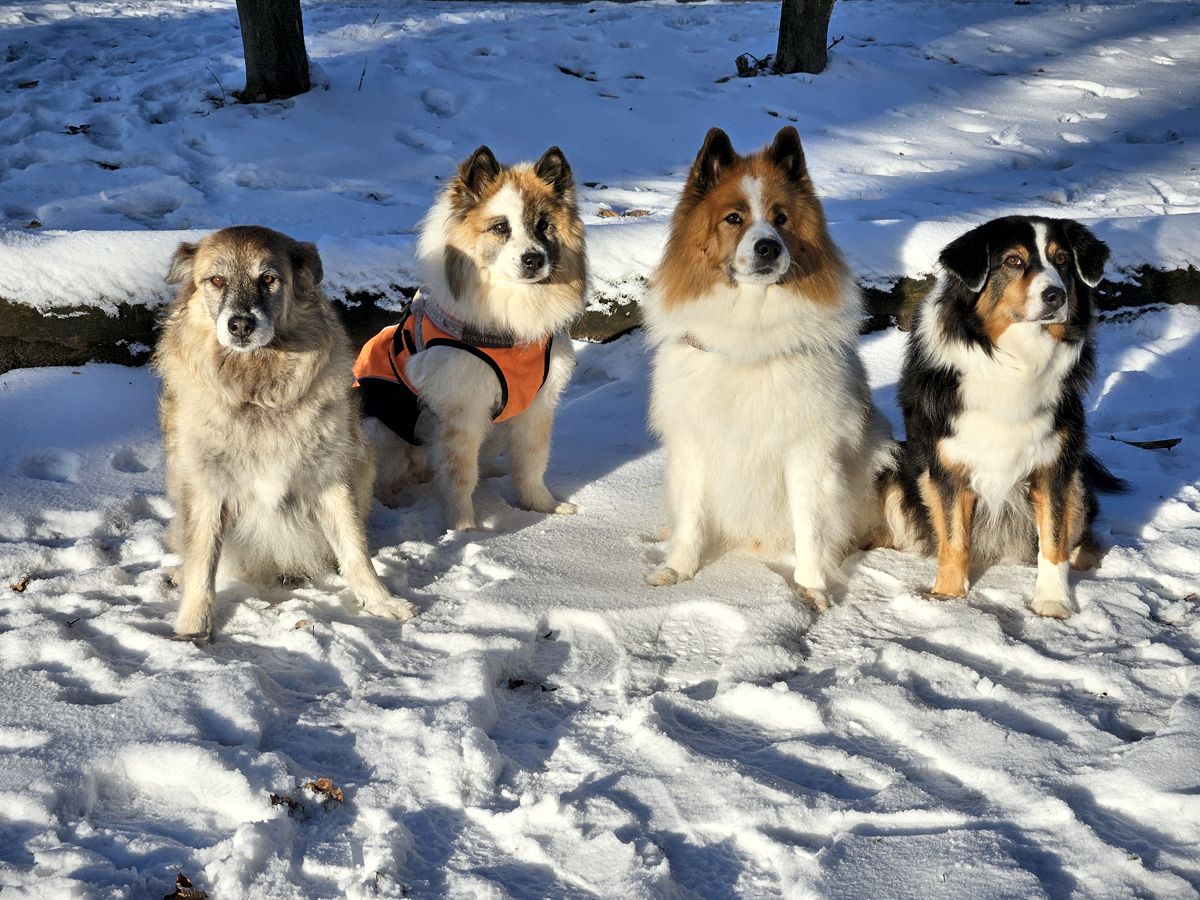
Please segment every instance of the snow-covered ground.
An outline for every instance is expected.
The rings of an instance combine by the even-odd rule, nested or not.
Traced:
[[[463,896],[526,897],[1188,897],[1200,892],[1200,310],[1175,306],[1101,322],[1099,375],[1089,400],[1094,449],[1134,490],[1105,500],[1098,531],[1113,547],[1099,571],[1076,582],[1085,611],[1063,624],[1028,613],[1034,570],[1010,565],[985,572],[965,604],[926,601],[932,562],[882,550],[852,560],[842,601],[819,618],[793,599],[780,576],[748,558],[726,557],[676,589],[646,588],[640,575],[660,557],[662,457],[644,430],[646,361],[640,337],[586,347],[557,424],[549,482],[581,506],[579,516],[550,519],[512,509],[504,480],[483,483],[484,532],[446,536],[427,490],[403,510],[376,508],[370,533],[384,579],[423,610],[405,626],[350,615],[341,579],[270,591],[224,582],[216,642],[202,649],[168,640],[176,596],[164,581],[166,507],[151,372],[110,366],[14,371],[0,377],[0,896],[142,897],[168,894],[180,869],[214,898]],[[242,81],[232,2],[22,2],[0,5],[0,202],[0,295],[48,308],[70,302],[159,297],[166,256],[182,232],[252,219],[322,242],[334,287],[404,283],[412,227],[450,166],[482,141],[510,160],[560,143],[577,169],[600,283],[643,277],[656,258],[674,194],[707,126],[721,123],[743,148],[761,143],[794,116],[839,239],[864,278],[920,273],[961,223],[1016,210],[1097,220],[1119,264],[1176,267],[1200,260],[1200,12],[1193,3],[839,2],[831,31],[844,36],[824,76],[724,81],[736,53],[772,49],[776,5],[305,3],[309,46],[327,90],[264,108],[214,102]],[[863,342],[878,403],[895,418],[894,386],[905,335],[887,331]],[[643,219],[600,220],[603,206],[651,210]],[[304,786],[323,776],[345,792],[339,802]],[[1123,442],[1176,438],[1173,450],[1144,450]]]

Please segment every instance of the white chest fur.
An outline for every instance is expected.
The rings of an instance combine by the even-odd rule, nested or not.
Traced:
[[[1006,329],[991,357],[975,348],[959,353],[954,363],[961,375],[960,390],[962,409],[954,421],[952,434],[941,441],[940,450],[945,461],[958,464],[970,471],[972,487],[985,507],[998,513],[1015,489],[1034,471],[1055,461],[1061,449],[1061,439],[1054,429],[1054,411],[1063,391],[1063,379],[1078,360],[1081,344],[1060,342],[1049,335],[1044,327],[1031,323],[1018,323]]]

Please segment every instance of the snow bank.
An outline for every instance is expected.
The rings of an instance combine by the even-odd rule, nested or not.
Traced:
[[[119,302],[156,306],[168,301],[174,292],[162,280],[178,242],[198,240],[205,232],[153,232],[0,232],[0,297],[30,306],[47,315],[68,308],[97,306],[113,315]],[[830,227],[861,283],[888,288],[902,276],[920,278],[933,272],[940,249],[978,221],[833,222]],[[399,289],[418,286],[413,236],[363,235],[351,237],[316,236],[325,267],[325,289],[338,298],[361,292],[399,299]],[[598,220],[587,224],[592,296],[599,300],[641,299],[647,279],[656,266],[668,234],[668,215],[621,222]],[[1113,250],[1108,277],[1119,281],[1143,266],[1166,270],[1186,269],[1200,259],[1200,214],[1096,220],[1083,218]]]

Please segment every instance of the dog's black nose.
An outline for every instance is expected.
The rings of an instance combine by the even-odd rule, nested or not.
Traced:
[[[244,315],[236,315],[229,318],[227,324],[228,329],[231,334],[236,337],[241,338],[247,337],[254,331],[256,323],[254,316]]]
[[[527,251],[521,255],[521,263],[526,273],[534,273],[544,266],[546,258],[545,254],[539,251]]]
[[[1050,308],[1056,308],[1062,305],[1066,299],[1065,291],[1061,288],[1052,286],[1047,288],[1043,291],[1042,298],[1043,302]]]
[[[782,250],[782,245],[776,240],[769,238],[762,238],[757,241],[754,246],[755,254],[764,261],[773,262],[779,258]]]

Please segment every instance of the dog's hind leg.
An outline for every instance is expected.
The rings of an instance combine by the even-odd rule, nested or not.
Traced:
[[[376,573],[369,555],[361,508],[350,485],[339,481],[324,490],[319,497],[320,523],[325,537],[333,551],[340,570],[354,594],[359,608],[374,615],[402,620],[410,619],[417,611],[415,606],[407,601],[393,597]]]
[[[400,503],[400,498],[404,489],[418,480],[412,466],[413,449],[401,438],[376,418],[368,417],[363,422],[364,431],[370,444],[374,460],[373,488],[375,497],[385,506],[396,508]]]
[[[226,522],[227,512],[221,500],[208,492],[185,489],[182,508],[179,512],[182,517],[182,554],[181,603],[174,630],[178,637],[199,642],[205,641],[211,636],[213,607],[215,600],[215,580]]]
[[[685,581],[693,577],[699,566],[705,538],[704,531],[705,521],[704,498],[705,474],[702,462],[680,452],[680,448],[668,449],[668,463],[666,483],[671,520],[670,526],[671,534],[668,552],[664,563],[646,575],[646,582],[653,586],[661,586]]]

